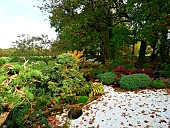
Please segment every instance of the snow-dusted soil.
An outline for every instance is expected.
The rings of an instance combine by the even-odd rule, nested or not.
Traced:
[[[104,86],[105,90],[105,95],[83,107],[83,115],[77,119],[73,120],[70,121],[70,128],[170,128],[170,94],[168,94],[166,90],[160,89],[155,91],[146,89],[147,90],[142,90],[138,92],[119,92],[115,91],[112,87]],[[63,113],[59,119],[58,115],[56,118],[61,120],[59,121],[63,122],[66,118],[66,113]]]

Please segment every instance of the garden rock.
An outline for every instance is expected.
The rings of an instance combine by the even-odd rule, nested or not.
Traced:
[[[68,112],[68,117],[71,119],[76,119],[80,117],[83,113],[82,109],[78,108],[71,108]]]

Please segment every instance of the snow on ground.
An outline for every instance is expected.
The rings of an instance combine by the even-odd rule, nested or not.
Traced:
[[[112,87],[104,86],[105,90],[105,95],[83,107],[83,115],[77,119],[73,120],[70,121],[70,128],[170,128],[170,96],[166,91],[165,89],[160,89],[155,91],[147,89],[146,90],[142,90],[136,93],[134,92],[129,91],[125,92],[119,92],[115,91]],[[66,113],[65,113],[61,115],[66,118]],[[60,119],[64,120],[65,119],[60,117]]]

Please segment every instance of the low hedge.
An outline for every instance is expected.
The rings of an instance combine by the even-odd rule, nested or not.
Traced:
[[[127,90],[138,90],[139,88],[142,89],[149,87],[151,83],[151,80],[149,76],[148,75],[139,73],[139,74],[124,75],[121,77],[119,83],[120,81],[120,88]]]

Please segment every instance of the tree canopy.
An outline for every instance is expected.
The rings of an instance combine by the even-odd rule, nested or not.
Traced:
[[[96,57],[103,62],[109,59],[115,59],[117,53],[126,47],[129,47],[140,41],[141,45],[139,57],[139,61],[140,63],[144,61],[145,54],[146,48],[149,44],[152,48],[152,59],[159,54],[162,61],[166,61],[166,59],[169,55],[169,40],[168,36],[170,24],[170,7],[170,2],[166,0],[161,1],[159,0],[131,0],[129,1],[117,0],[56,0],[54,1],[46,0],[43,8],[51,14],[49,17],[51,24],[51,26],[56,28],[56,32],[58,32],[59,41],[58,42],[63,50],[78,50],[85,49],[86,53],[91,56]]]

